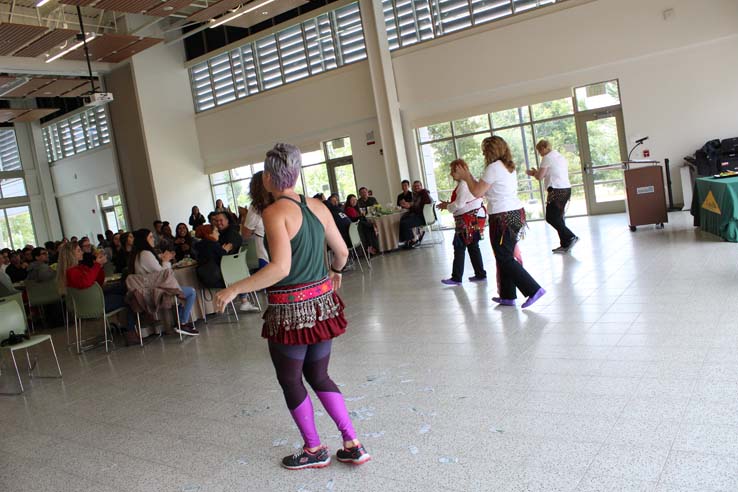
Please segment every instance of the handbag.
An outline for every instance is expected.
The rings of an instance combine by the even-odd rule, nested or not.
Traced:
[[[25,340],[30,339],[30,336],[25,333],[19,335],[14,333],[16,332],[11,330],[8,335],[8,338],[0,342],[0,346],[2,347],[15,345],[21,343]]]

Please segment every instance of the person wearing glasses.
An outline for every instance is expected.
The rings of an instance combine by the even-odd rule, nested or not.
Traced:
[[[28,274],[26,279],[37,282],[43,282],[52,280],[56,278],[56,273],[49,265],[49,255],[47,250],[43,248],[37,247],[32,250],[32,257],[33,261],[30,264],[27,270]]]

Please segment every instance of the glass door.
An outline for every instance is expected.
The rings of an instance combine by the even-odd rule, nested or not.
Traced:
[[[625,212],[625,190],[623,176],[622,161],[626,159],[627,153],[625,140],[622,110],[618,107],[577,113],[577,126],[579,137],[584,186],[589,214],[595,215],[600,214]]]

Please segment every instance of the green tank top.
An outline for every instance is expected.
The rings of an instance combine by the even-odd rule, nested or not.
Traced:
[[[290,200],[300,207],[303,219],[300,229],[290,242],[292,255],[290,272],[287,277],[274,285],[279,286],[300,284],[318,281],[326,277],[328,273],[325,261],[325,229],[320,221],[308,207],[304,196],[300,194],[300,202],[285,196],[279,198]],[[264,240],[267,251],[269,248],[266,236]]]

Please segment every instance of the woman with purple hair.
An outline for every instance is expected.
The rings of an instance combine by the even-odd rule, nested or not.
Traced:
[[[312,402],[303,383],[303,374],[342,434],[343,446],[335,455],[339,461],[357,465],[370,461],[370,456],[358,440],[341,392],[327,373],[333,338],[344,333],[347,323],[343,313],[343,303],[335,291],[340,288],[342,270],[348,257],[348,251],[329,210],[318,200],[298,195],[294,190],[302,164],[299,148],[288,144],[277,144],[266,154],[263,183],[276,201],[262,212],[266,235],[265,241],[272,261],[253,275],[234,284],[216,294],[216,306],[222,311],[236,295],[268,288],[269,306],[265,314],[262,336],[268,340],[270,354],[289,409],[304,439],[304,448],[282,460],[282,466],[289,469],[321,468],[330,464],[331,457],[326,446],[322,445],[316,429]],[[329,273],[324,260],[326,242],[333,252],[333,260]]]

